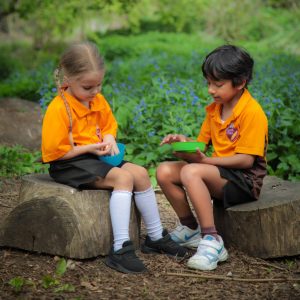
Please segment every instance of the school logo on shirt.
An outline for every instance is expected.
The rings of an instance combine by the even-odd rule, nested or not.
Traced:
[[[238,129],[234,127],[234,123],[230,123],[230,124],[226,129],[226,134],[230,141],[232,142],[236,141],[239,136],[239,134]]]

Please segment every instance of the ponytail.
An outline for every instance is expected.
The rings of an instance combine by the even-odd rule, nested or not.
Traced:
[[[66,98],[64,94],[64,89],[61,83],[62,79],[61,81],[62,70],[61,66],[59,66],[55,69],[54,73],[54,77],[57,88],[57,90],[62,99],[63,99],[66,109],[69,120],[68,134],[70,143],[72,148],[73,150],[74,148],[74,144],[72,132],[73,124],[71,110]]]

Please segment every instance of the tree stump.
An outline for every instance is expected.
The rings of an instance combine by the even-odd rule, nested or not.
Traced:
[[[99,255],[107,255],[112,245],[113,239],[109,210],[109,205],[110,191],[104,190],[84,190],[80,191],[74,188],[54,182],[49,175],[43,174],[29,175],[23,177],[20,191],[19,204],[11,211],[2,224],[0,231],[0,245],[12,247],[26,250],[81,259],[95,257]],[[139,246],[140,224],[140,217],[134,204],[132,206],[130,220],[130,237],[137,248]]]
[[[295,183],[282,180],[276,177],[268,176],[264,178],[264,183],[259,200],[254,202],[244,204],[231,207],[226,210],[214,204],[214,214],[216,226],[226,245],[239,249],[252,256],[264,258],[269,258],[298,255],[300,254],[300,182]]]

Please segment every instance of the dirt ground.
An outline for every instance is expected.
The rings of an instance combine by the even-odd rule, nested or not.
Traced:
[[[56,275],[56,271],[60,258],[48,255],[28,252],[14,249],[0,248],[0,299],[91,299],[229,299],[300,299],[300,257],[295,257],[267,260],[250,257],[245,254],[229,247],[230,257],[228,261],[219,265],[216,271],[209,272],[191,271],[186,266],[186,260],[178,261],[163,255],[146,255],[137,250],[138,256],[142,258],[149,271],[142,275],[126,275],[112,270],[105,266],[103,256],[88,260],[67,260],[67,271],[61,276]],[[20,179],[2,179],[0,187],[0,223],[17,201]],[[166,228],[171,229],[175,226],[176,218],[171,208],[163,198],[159,197],[158,201],[163,223]],[[145,231],[142,226],[141,242],[145,236]]]

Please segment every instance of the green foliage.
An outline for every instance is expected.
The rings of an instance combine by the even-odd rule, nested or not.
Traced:
[[[0,80],[3,80],[9,77],[15,68],[15,64],[13,59],[6,55],[8,54],[6,53],[3,51],[4,52],[0,52]]]
[[[47,173],[47,166],[36,162],[39,157],[40,159],[40,152],[31,152],[27,150],[20,146],[9,147],[5,146],[0,146],[0,177],[7,177],[20,176],[29,173]]]
[[[20,292],[23,287],[25,283],[25,279],[20,277],[16,277],[12,279],[9,282],[9,283],[13,288],[15,292]]]
[[[55,293],[69,292],[73,292],[75,291],[75,287],[71,284],[67,283],[61,283],[61,279],[67,270],[67,261],[63,258],[61,258],[58,262],[56,267],[55,274],[54,276],[53,276],[49,274],[45,275],[42,279],[42,285],[45,289],[52,288]]]
[[[27,99],[33,101],[37,101],[41,99],[44,84],[45,85],[54,87],[53,78],[52,74],[54,69],[54,64],[51,60],[50,62],[41,64],[37,69],[16,70],[7,78],[0,83],[0,97],[7,97],[11,96],[18,97],[22,99]]]
[[[131,32],[140,32],[148,29],[167,32],[193,32],[203,28],[203,20],[204,9],[209,2],[206,0],[172,0],[174,1],[166,0],[142,0],[135,4],[128,14],[128,25]]]
[[[24,279],[24,278],[19,276],[14,278],[13,278],[8,282],[11,287],[13,288],[14,292],[19,293],[20,293],[25,286],[33,286],[35,285],[33,281],[31,280]]]
[[[120,0],[91,0],[87,1],[75,0],[64,1],[56,0],[45,0],[41,2],[40,0],[30,0],[8,1],[7,0],[0,4],[0,12],[3,11],[3,15],[6,16],[13,13],[18,15],[22,19],[27,20],[26,32],[32,36],[34,41],[34,46],[36,49],[40,49],[54,40],[62,40],[68,35],[72,34],[75,29],[81,28],[83,32],[86,20],[94,13],[107,7],[116,7],[119,13],[128,11],[131,6],[137,1],[133,0],[128,1]]]
[[[61,258],[58,262],[57,264],[56,271],[55,270],[56,275],[61,276],[66,272],[67,268],[67,263],[65,259],[63,258]]]
[[[42,284],[43,288],[48,289],[48,288],[58,286],[60,283],[58,279],[48,274],[46,275],[42,278]]]
[[[118,138],[127,145],[127,153],[125,158],[148,168],[154,185],[155,168],[160,161],[174,159],[171,149],[167,146],[159,147],[160,140],[165,135],[171,132],[180,132],[192,137],[196,138],[204,117],[205,107],[211,100],[207,92],[207,88],[201,73],[201,64],[205,55],[211,50],[225,41],[209,39],[204,35],[194,35],[166,33],[147,33],[147,34],[123,37],[118,35],[106,36],[99,34],[91,34],[90,39],[97,43],[106,60],[107,70],[103,85],[103,93],[111,105],[119,124],[119,133]],[[300,60],[297,56],[281,52],[274,49],[270,53],[270,47],[264,43],[239,42],[239,45],[247,48],[255,58],[255,73],[253,82],[249,88],[254,97],[261,103],[269,119],[269,146],[267,155],[269,166],[269,173],[290,180],[298,180],[300,175],[299,148],[299,122],[300,104],[297,100],[300,90]],[[40,95],[40,102],[44,110],[56,93],[54,82],[51,77],[56,63],[52,60],[45,64],[41,64],[35,71],[35,80],[40,82],[39,88],[35,87],[35,82],[28,82],[28,89],[33,88],[35,95]],[[14,174],[18,159],[12,159],[14,166],[4,168],[0,170],[12,170]],[[12,174],[7,171],[1,171],[3,173]]]
[[[200,66],[205,54],[215,46],[208,50],[203,47],[191,46],[190,51],[185,51],[180,47],[168,40],[168,46],[172,49],[156,52],[155,43],[153,49],[149,47],[144,51],[140,49],[138,54],[134,55],[130,51],[119,59],[114,58],[107,73],[103,89],[104,94],[110,102],[120,125],[119,138],[127,144],[127,159],[139,164],[147,166],[152,176],[159,161],[173,159],[170,148],[158,146],[161,138],[169,132],[180,132],[195,138],[198,133],[205,112],[204,107],[211,101],[207,93],[207,89],[200,72]],[[267,155],[269,166],[269,173],[290,180],[300,179],[299,146],[299,118],[300,106],[298,101],[300,76],[300,58],[278,52],[269,53],[268,49],[260,49],[255,51],[252,44],[253,54],[256,61],[256,70],[253,83],[250,87],[250,91],[263,107],[269,119],[269,147]],[[129,46],[129,40],[139,50],[139,37],[126,40]],[[182,35],[182,44],[186,44],[185,39]],[[124,46],[121,37],[120,42],[120,47]],[[164,39],[165,35],[161,35],[160,41]],[[193,48],[202,50],[193,52]],[[101,45],[105,44],[105,40],[102,40]]]
[[[11,1],[5,0],[0,3],[0,15],[6,16],[13,13],[18,15],[25,23],[22,30],[24,34],[33,37],[35,49],[40,49],[47,47],[55,41],[64,42],[72,39],[76,33],[81,39],[85,38],[91,24],[95,25],[103,32],[107,31],[110,23],[116,22],[122,29],[123,33],[138,33],[149,30],[173,32],[205,32],[231,42],[241,39],[254,41],[269,40],[272,46],[291,48],[299,53],[299,44],[298,23],[300,11],[299,0],[245,0],[241,1],[235,0],[231,1],[221,0],[133,0],[129,1],[121,0],[91,0],[87,1],[73,0],[66,1],[52,0],[42,1],[42,6],[40,0],[27,0]],[[282,38],[286,41],[280,44]]]
[[[299,2],[298,0],[267,0],[267,5],[269,5],[276,8],[280,8],[295,9],[299,8],[300,3]]]
[[[14,292],[19,293],[22,291],[25,286],[35,286],[39,284],[45,289],[51,289],[56,293],[71,292],[75,292],[75,288],[72,284],[66,283],[62,283],[61,280],[67,269],[67,263],[65,259],[61,258],[58,262],[56,268],[55,275],[47,274],[43,276],[41,280],[37,283],[33,282],[32,280],[28,280],[24,278],[19,276],[11,279],[8,283],[13,288]]]
[[[258,59],[258,65],[256,69],[255,79],[251,88],[255,97],[259,99],[268,117],[269,123],[269,140],[268,155],[269,173],[286,179],[293,180],[300,179],[300,160],[299,156],[300,138],[300,133],[298,129],[300,125],[299,115],[300,109],[300,103],[296,100],[300,90],[300,86],[299,82],[300,78],[300,59],[290,55],[280,54],[275,54],[264,60]]]

